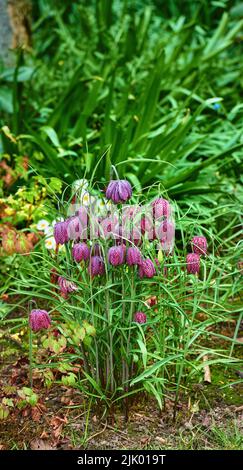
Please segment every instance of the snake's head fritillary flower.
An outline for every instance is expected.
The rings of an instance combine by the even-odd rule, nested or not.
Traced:
[[[79,219],[83,228],[87,228],[88,224],[88,209],[86,207],[82,206],[76,211],[76,215]]]
[[[134,314],[134,321],[137,323],[143,324],[146,323],[147,319],[147,318],[146,314],[140,311],[139,311]]]
[[[140,250],[136,247],[130,247],[127,249],[126,260],[127,264],[130,266],[136,265],[140,265],[142,258]]]
[[[89,259],[90,253],[89,247],[84,243],[76,243],[78,244],[74,244],[72,251],[72,255],[75,261],[77,262],[86,261]]]
[[[82,233],[83,229],[82,224],[79,217],[77,216],[73,216],[68,219],[67,220],[68,225],[67,226],[68,236],[69,240],[76,240],[81,238]]]
[[[65,295],[65,296],[70,293],[74,292],[78,290],[78,288],[74,282],[70,281],[65,278],[61,276],[58,277],[58,282],[60,289],[61,293]]]
[[[156,271],[153,262],[148,258],[149,259],[142,260],[139,267],[139,277],[142,278],[144,277],[151,278],[156,274]]]
[[[105,272],[105,267],[103,258],[100,256],[92,256],[90,260],[89,268],[89,272],[92,278],[93,277],[100,275],[103,275]]]
[[[195,253],[189,253],[186,258],[186,266],[188,274],[198,274],[200,269],[200,255],[199,255]]]
[[[166,220],[164,220],[158,228],[157,231],[157,235],[161,242],[166,243],[164,242],[170,243],[174,240],[175,232],[175,225],[172,221]]]
[[[102,237],[106,239],[115,237],[116,235],[117,230],[118,218],[115,216],[109,216],[100,221],[99,225],[99,229],[100,237]]]
[[[171,207],[169,203],[166,199],[161,198],[157,198],[152,202],[153,214],[153,215],[155,219],[156,220],[162,217],[164,217],[168,218],[171,214]]]
[[[207,239],[203,236],[196,236],[192,238],[192,251],[197,254],[200,255],[206,255],[207,253]]]
[[[111,247],[108,251],[108,260],[111,265],[116,266],[120,265],[124,263],[124,247],[120,245],[119,246],[115,246]]]
[[[48,329],[51,324],[51,320],[49,315],[47,311],[45,310],[37,309],[33,309],[30,313],[29,320],[29,324],[31,329],[35,332],[36,332],[43,329]]]
[[[132,194],[132,189],[130,183],[126,180],[111,180],[106,190],[106,197],[108,200],[112,200],[115,204],[122,203],[123,203],[130,199]]]
[[[54,236],[56,244],[60,244],[62,245],[68,242],[68,231],[67,229],[68,225],[68,221],[65,221],[61,222],[57,222],[54,227]]]

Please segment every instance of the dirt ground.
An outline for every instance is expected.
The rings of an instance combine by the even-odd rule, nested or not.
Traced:
[[[114,410],[113,416],[101,416],[102,405],[96,409],[92,402],[88,402],[77,389],[68,388],[60,385],[54,385],[48,389],[42,386],[37,378],[34,382],[34,390],[38,395],[38,401],[35,406],[25,405],[21,406],[19,392],[28,380],[28,359],[24,357],[4,365],[2,369],[0,388],[2,407],[2,418],[0,422],[0,450],[17,449],[124,449],[206,449],[219,448],[236,449],[243,448],[242,437],[243,425],[242,384],[233,385],[227,388],[227,394],[219,385],[211,384],[196,384],[179,401],[175,420],[173,420],[173,395],[166,398],[166,405],[164,410],[160,411],[155,401],[149,400],[141,394],[131,406],[128,422],[124,421],[124,416],[119,409]],[[4,417],[4,409],[8,415]],[[233,375],[231,381],[235,380]]]

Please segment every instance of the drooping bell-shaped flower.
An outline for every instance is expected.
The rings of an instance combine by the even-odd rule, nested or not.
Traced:
[[[175,231],[175,225],[172,221],[168,220],[164,220],[161,224],[156,231],[157,233],[158,238],[162,241],[161,242],[169,244],[170,243],[174,241]]]
[[[77,262],[86,261],[89,259],[90,253],[89,247],[84,243],[78,243],[74,245],[72,251],[72,255],[75,261]]]
[[[203,236],[194,236],[192,239],[191,243],[192,245],[192,251],[197,254],[200,255],[206,255],[207,253],[207,239]]]
[[[186,266],[188,274],[198,274],[200,269],[200,255],[199,255],[195,253],[189,253],[186,258]]]
[[[100,256],[92,256],[90,260],[89,268],[89,272],[92,278],[93,277],[100,275],[103,275],[105,272],[105,267],[103,258]]]
[[[139,267],[139,277],[142,278],[144,277],[151,278],[156,274],[156,271],[153,262],[148,258],[149,259],[142,260],[142,261]]]
[[[65,278],[61,276],[59,276],[58,281],[59,286],[62,294],[66,295],[70,293],[74,292],[78,290],[78,288],[74,282],[70,281]]]
[[[31,329],[35,332],[39,331],[40,330],[49,328],[51,324],[51,320],[49,315],[47,311],[45,310],[37,309],[33,309],[30,313],[29,320],[29,324]]]
[[[124,250],[124,246],[120,245],[116,246],[114,246],[109,249],[108,252],[108,260],[110,265],[116,266],[120,265],[124,263],[124,257],[125,253]]]
[[[106,190],[106,197],[108,200],[112,200],[115,204],[122,203],[123,203],[130,199],[132,194],[132,189],[130,183],[126,180],[111,180]]]
[[[139,311],[134,314],[134,321],[137,323],[143,324],[146,323],[147,318],[146,314],[140,311]]]
[[[153,215],[156,221],[159,218],[164,217],[168,218],[171,214],[171,207],[169,203],[166,199],[160,198],[156,198],[152,203],[153,211]]]
[[[140,265],[142,258],[140,250],[136,247],[130,247],[127,249],[126,260],[127,264],[130,266],[136,265]]]
[[[68,242],[69,238],[68,237],[68,231],[67,229],[68,225],[68,221],[64,221],[62,222],[57,222],[54,227],[54,236],[56,243],[56,244],[60,244],[62,245]]]
[[[73,216],[68,219],[67,218],[68,226],[67,224],[68,239],[71,240],[76,240],[80,239],[82,234],[83,228],[80,220],[78,216]]]

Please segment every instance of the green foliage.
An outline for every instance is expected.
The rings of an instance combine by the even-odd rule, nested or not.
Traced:
[[[143,390],[153,395],[161,408],[168,393],[178,394],[195,380],[202,381],[206,355],[210,366],[221,364],[232,369],[240,365],[234,356],[240,324],[240,270],[237,266],[241,259],[240,244],[241,204],[240,168],[242,149],[242,73],[240,40],[242,24],[240,6],[231,1],[211,2],[147,1],[93,1],[88,3],[39,0],[34,3],[33,52],[16,51],[16,66],[0,69],[1,155],[1,209],[5,232],[1,232],[1,277],[4,291],[17,296],[15,300],[0,305],[3,321],[14,310],[22,310],[24,301],[35,299],[51,308],[58,333],[54,335],[52,330],[43,338],[42,345],[48,353],[46,363],[36,361],[35,368],[41,372],[47,387],[56,381],[51,368],[56,368],[61,375],[60,382],[65,386],[74,386],[108,405]],[[114,277],[108,270],[104,284],[92,283],[82,267],[73,264],[69,247],[58,254],[47,250],[43,238],[30,248],[25,231],[36,231],[36,223],[42,218],[52,219],[63,215],[73,195],[71,186],[75,179],[88,177],[92,194],[110,180],[111,165],[115,165],[121,178],[129,179],[141,202],[149,200],[155,195],[169,196],[175,203],[177,226],[176,237],[177,247],[167,266],[167,259],[159,255],[160,269],[154,282],[136,279],[136,290],[132,289],[131,274],[123,267]],[[201,232],[208,238],[210,255],[203,263],[203,271],[198,280],[186,276],[184,270],[186,247],[192,236]],[[50,279],[51,269],[77,283],[79,289],[70,300],[61,298]],[[145,327],[133,323],[131,313],[135,306],[148,309],[149,321]],[[23,389],[20,406],[35,405],[37,397]],[[219,328],[226,321],[235,326],[233,337],[222,334]],[[6,418],[12,404],[3,402],[0,409],[0,417]],[[157,304],[149,309],[145,301],[152,296],[157,297]],[[155,247],[150,245],[147,256],[154,257],[157,253]],[[123,360],[129,370],[129,377],[122,375]],[[167,279],[162,272],[165,266],[170,270]],[[121,322],[121,311],[127,313]]]

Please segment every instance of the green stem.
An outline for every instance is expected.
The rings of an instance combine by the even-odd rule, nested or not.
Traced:
[[[29,330],[29,374],[30,388],[34,387],[33,386],[33,340],[33,336],[31,328]]]
[[[133,320],[134,304],[135,293],[134,278],[134,270],[132,267],[131,276],[131,300],[130,311],[129,324],[129,328],[127,344],[127,358],[126,377],[126,391],[128,391],[129,387],[129,354],[131,338],[131,324]]]
[[[122,324],[124,328],[125,322],[125,312],[126,308],[124,300],[125,300],[125,292],[124,275],[123,268],[122,271],[121,277],[122,285]],[[126,363],[123,352],[122,354],[122,377],[123,389],[125,393],[125,388],[126,370]],[[122,334],[122,339],[121,350],[124,351],[125,346],[124,345],[124,338]]]

